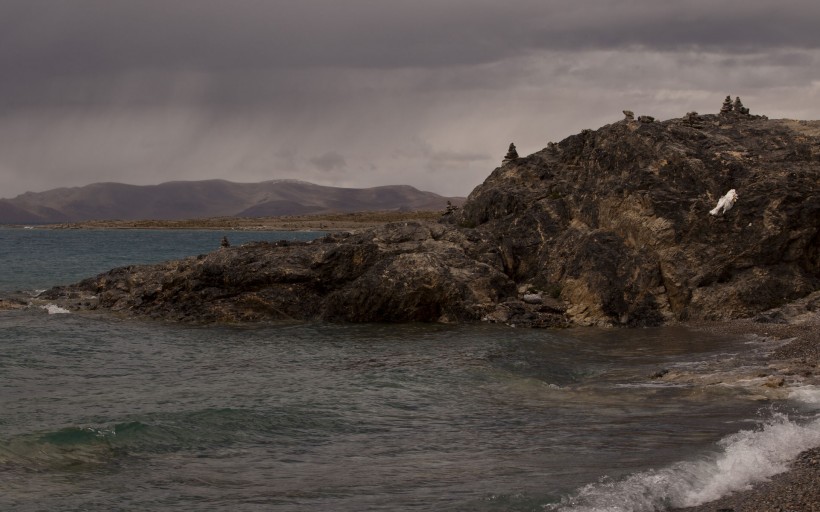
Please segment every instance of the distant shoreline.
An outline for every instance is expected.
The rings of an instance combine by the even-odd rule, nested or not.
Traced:
[[[89,230],[102,229],[151,229],[210,230],[219,231],[230,230],[253,231],[346,231],[369,228],[392,222],[419,221],[435,221],[441,217],[443,211],[377,211],[373,212],[361,212],[265,217],[220,217],[196,219],[166,220],[98,220],[68,223],[61,223],[34,225],[10,225],[6,227],[60,230],[65,229]]]

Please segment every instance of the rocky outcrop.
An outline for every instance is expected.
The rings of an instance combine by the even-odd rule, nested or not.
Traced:
[[[575,135],[528,156],[508,159],[474,190],[462,208],[449,210],[440,223],[402,223],[349,235],[331,235],[311,243],[256,244],[222,248],[208,255],[163,264],[116,269],[70,287],[52,289],[43,296],[76,308],[103,308],[151,317],[195,322],[318,319],[348,321],[492,321],[527,326],[584,325],[656,325],[673,320],[747,318],[811,294],[820,288],[820,122],[777,121],[729,109],[716,116],[691,112],[679,120],[634,122],[634,117]],[[733,188],[739,196],[733,208],[715,216],[708,214],[720,197]]]
[[[686,118],[653,123],[633,123],[623,121],[564,139],[556,151],[541,151],[495,170],[470,196],[460,212],[460,222],[489,234],[501,255],[504,272],[518,283],[529,282],[543,289],[556,289],[569,305],[568,314],[576,323],[642,325],[682,319],[724,319],[746,317],[806,295],[817,289],[820,282],[820,140],[812,133],[820,123],[802,125],[729,112],[718,116],[689,114]],[[708,212],[728,189],[736,189],[740,197],[733,209],[716,218]]]
[[[356,234],[333,234],[311,242],[255,243],[237,247],[225,247],[205,255],[161,264],[118,268],[72,286],[53,288],[40,296],[46,300],[57,300],[75,309],[105,309],[154,318],[193,322],[285,321],[311,319],[358,322],[395,321],[461,322],[479,320],[508,296],[515,296],[515,287],[512,281],[493,265],[479,261],[480,257],[472,252],[481,240],[476,230],[462,230],[440,224],[411,222],[394,224]]]

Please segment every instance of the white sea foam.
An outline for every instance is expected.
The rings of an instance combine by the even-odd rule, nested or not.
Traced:
[[[796,387],[790,392],[789,399],[797,401],[806,404],[819,407],[820,409],[820,386],[806,385],[804,386]]]
[[[67,314],[71,312],[66,309],[56,305],[52,304],[48,304],[40,307],[48,312],[48,314]]]
[[[808,423],[798,424],[782,414],[776,414],[756,430],[742,431],[722,439],[718,444],[720,450],[716,453],[691,461],[680,462],[663,469],[638,473],[619,481],[604,481],[586,486],[559,504],[549,506],[546,510],[584,512],[636,512],[661,510],[670,507],[694,506],[709,502],[732,492],[746,489],[786,470],[790,461],[803,451],[820,445],[820,417]]]

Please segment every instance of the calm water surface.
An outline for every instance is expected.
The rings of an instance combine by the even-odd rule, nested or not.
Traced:
[[[743,357],[754,365],[758,348],[747,339],[719,339],[680,328],[633,330],[524,330],[493,326],[311,324],[255,327],[196,327],[126,320],[99,314],[50,314],[40,306],[0,313],[0,510],[451,510],[456,511],[651,510],[720,491],[728,476],[720,465],[769,450],[820,443],[820,427],[812,401],[754,402],[746,389],[664,384],[646,377],[660,368],[681,368]],[[0,229],[0,291],[35,290],[80,279],[115,266],[198,254],[217,247],[223,232],[53,231]],[[310,238],[317,234],[227,233],[235,245],[249,239]]]

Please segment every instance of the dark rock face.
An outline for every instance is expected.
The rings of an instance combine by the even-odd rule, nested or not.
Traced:
[[[43,296],[77,308],[105,308],[137,315],[194,322],[321,319],[341,321],[494,321],[526,326],[585,325],[655,325],[674,320],[746,318],[806,296],[820,287],[820,122],[777,121],[735,112],[701,116],[693,112],[682,119],[638,123],[628,119],[570,137],[539,152],[504,163],[476,188],[461,209],[449,211],[440,224],[402,223],[350,235],[334,235],[309,243],[256,244],[223,248],[208,255],[157,265],[116,269],[73,286],[51,290]],[[718,216],[708,213],[731,188],[740,196],[733,208]]]
[[[652,123],[620,122],[562,140],[557,152],[541,151],[498,169],[472,193],[461,211],[461,222],[486,232],[500,250],[504,271],[518,283],[531,282],[543,288],[560,288],[560,297],[569,303],[568,315],[577,323],[645,325],[676,319],[724,319],[746,317],[806,295],[820,284],[820,141],[816,135],[820,124],[774,121],[759,117],[724,113]],[[708,215],[720,197],[734,187],[740,196],[733,209],[721,216]]]
[[[43,298],[61,301],[77,309],[101,308],[154,318],[193,322],[227,322],[318,319],[359,322],[392,321],[420,321],[457,322],[478,320],[508,295],[515,295],[515,284],[496,267],[477,261],[469,252],[475,242],[468,237],[477,235],[441,224],[399,223],[354,235],[333,235],[308,243],[279,242],[250,244],[238,247],[225,247],[206,255],[161,264],[118,268],[72,286],[55,288],[43,294]]]

